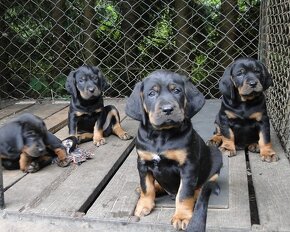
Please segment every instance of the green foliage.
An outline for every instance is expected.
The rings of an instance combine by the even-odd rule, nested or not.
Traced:
[[[10,39],[9,46],[4,50],[11,56],[7,64],[13,75],[25,81],[28,85],[22,87],[24,92],[29,93],[33,97],[51,97],[52,93],[57,97],[63,97],[67,95],[64,87],[66,76],[70,70],[84,63],[85,58],[84,51],[84,33],[88,26],[84,18],[86,8],[90,1],[75,0],[65,1],[61,11],[63,15],[57,21],[53,17],[55,1],[34,0],[21,4],[14,0],[5,13],[3,18],[7,25],[7,33]],[[124,38],[125,34],[122,23],[126,14],[138,15],[136,22],[129,22],[133,25],[130,29],[129,39],[133,39],[134,47],[129,49],[134,51],[127,55],[134,57],[134,69],[144,70],[133,78],[139,78],[146,75],[149,71],[159,68],[177,69],[178,61],[174,60],[177,50],[176,35],[180,28],[175,28],[175,22],[177,15],[174,4],[168,4],[168,1],[135,1],[137,5],[131,6],[131,11],[123,13],[124,9],[120,7],[125,1],[97,0],[90,6],[94,13],[89,22],[94,25],[93,34],[96,50],[90,51],[100,64],[111,81],[115,82],[122,74],[127,65],[122,58],[124,54]],[[223,36],[219,30],[221,18],[221,0],[198,0],[194,1],[187,1],[187,6],[193,16],[188,22],[191,32],[187,38],[190,44],[188,56],[192,64],[187,71],[195,82],[201,81],[208,77],[216,67],[217,45]],[[240,33],[236,42],[238,49],[235,53],[242,54],[252,54],[256,41],[252,44],[247,41],[257,38],[258,16],[260,0],[238,0],[238,5],[236,9],[241,13],[235,21]],[[61,28],[56,31],[56,24]],[[129,80],[122,80],[126,85]]]

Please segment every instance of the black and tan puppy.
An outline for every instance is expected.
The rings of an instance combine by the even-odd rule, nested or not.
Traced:
[[[219,145],[221,150],[231,156],[236,155],[236,149],[247,149],[252,152],[259,152],[262,160],[269,162],[278,160],[278,157],[272,147],[270,136],[270,127],[269,118],[267,114],[266,103],[265,97],[263,91],[269,88],[272,83],[271,77],[265,66],[259,61],[252,58],[239,58],[227,67],[219,83],[219,89],[223,96],[220,110],[216,118],[216,130],[214,135],[208,143]]]
[[[58,165],[64,167],[70,164],[67,158],[67,153],[60,140],[54,135],[48,131],[43,121],[39,118],[29,113],[25,113],[7,123],[0,128],[0,153],[2,160],[2,165],[7,169],[20,169],[25,172],[35,172],[44,166],[50,163],[54,157],[58,157],[57,161]]]
[[[71,98],[68,119],[69,134],[78,138],[79,142],[87,141],[93,139],[93,143],[98,146],[105,144],[105,137],[113,133],[123,140],[127,140],[132,137],[127,132],[123,130],[120,124],[120,118],[119,113],[115,106],[110,105],[104,106],[102,93],[108,84],[100,70],[96,67],[84,65],[73,71],[68,76],[66,83],[66,89],[71,94]]]
[[[149,214],[154,207],[156,193],[163,191],[176,196],[176,208],[175,213],[172,218],[172,224],[177,229],[186,229],[188,223],[192,216],[195,202],[200,188],[210,179],[215,179],[222,165],[222,160],[221,153],[217,147],[208,147],[192,127],[191,119],[202,107],[205,101],[203,96],[189,80],[179,74],[164,70],[156,70],[141,82],[137,83],[126,104],[126,114],[131,117],[141,122],[138,130],[138,134],[136,140],[136,148],[138,156],[138,160],[137,164],[140,177],[141,194],[135,210],[135,216],[140,217]]]

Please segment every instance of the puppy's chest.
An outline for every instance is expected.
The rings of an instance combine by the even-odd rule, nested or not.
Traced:
[[[168,163],[170,162],[178,164],[176,165],[180,165],[184,164],[187,158],[188,154],[186,150],[187,149],[172,149],[164,150],[159,152],[155,151],[149,151],[137,149],[137,153],[140,159],[143,161],[155,164],[155,165],[161,163]]]

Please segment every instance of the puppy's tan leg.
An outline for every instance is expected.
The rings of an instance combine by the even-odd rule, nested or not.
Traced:
[[[61,148],[56,148],[58,149],[54,149],[54,153],[56,154],[58,158],[57,162],[58,166],[63,167],[65,167],[69,165],[69,160],[67,158],[67,153],[65,149]]]
[[[200,189],[195,190],[194,195],[191,197],[184,199],[180,199],[180,189],[182,188],[182,184],[181,184],[177,195],[176,198],[176,208],[175,213],[172,218],[171,221],[175,229],[180,230],[185,230],[193,214],[194,205],[197,199]]]
[[[93,139],[93,143],[97,146],[99,146],[104,145],[106,141],[105,140],[104,136],[103,135],[103,131],[102,129],[98,129],[95,125],[94,130]]]
[[[213,145],[219,147],[222,143],[222,135],[220,131],[220,127],[217,125],[216,124],[216,129],[215,133],[212,137],[212,138],[207,141],[207,145]]]
[[[20,170],[24,172],[27,172],[29,166],[31,162],[31,157],[30,157],[25,153],[21,153],[19,161]]]
[[[151,173],[147,173],[147,174],[145,177],[145,184],[146,188],[142,190],[141,188],[141,190],[140,197],[137,203],[137,205],[135,209],[134,215],[138,217],[145,216],[149,214],[151,212],[155,205],[155,195],[156,197],[154,182],[154,178]]]
[[[127,133],[121,126],[120,123],[116,123],[113,127],[112,130],[113,128],[113,133],[119,137],[120,139],[124,140],[128,140],[132,138],[132,136]]]
[[[236,151],[234,139],[234,134],[233,132],[229,127],[228,131],[229,129],[229,138],[224,136],[222,136],[222,145],[220,146],[220,150],[224,153],[230,157],[231,157],[236,155]]]
[[[271,142],[267,143],[265,142],[263,133],[261,131],[259,134],[259,139],[258,144],[259,142],[260,152],[261,160],[264,161],[269,162],[273,162],[278,161],[279,158],[278,157],[272,147],[272,143]]]

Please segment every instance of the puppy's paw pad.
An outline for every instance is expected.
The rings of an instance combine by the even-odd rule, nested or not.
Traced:
[[[123,140],[128,140],[133,138],[134,137],[130,135],[126,132],[122,134],[118,137]]]
[[[105,144],[106,143],[105,138],[101,138],[99,139],[95,139],[93,140],[93,144],[97,146],[98,147]]]
[[[37,170],[41,170],[40,169],[39,163],[35,162],[31,162],[29,166],[26,168],[25,172],[29,173],[33,173],[39,171]]]
[[[186,230],[187,227],[190,219],[190,217],[188,218],[181,217],[177,216],[173,216],[172,220],[171,221],[171,222],[173,226],[176,230]]]

